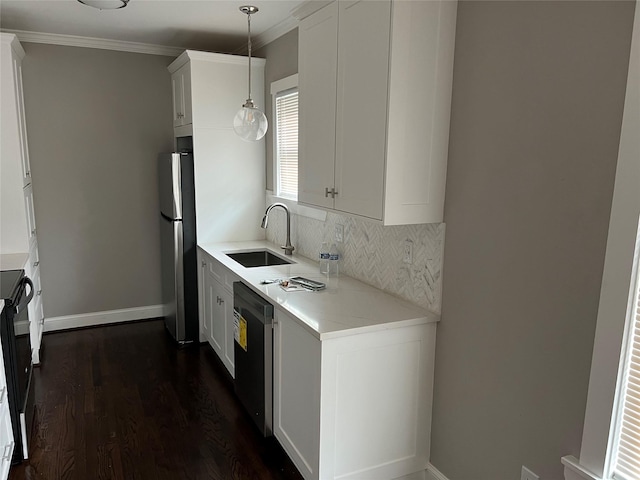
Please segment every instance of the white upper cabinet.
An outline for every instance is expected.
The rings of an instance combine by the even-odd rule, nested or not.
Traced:
[[[299,29],[300,153],[299,202],[368,218],[390,225],[442,222],[443,215],[457,3],[449,1],[418,2],[385,0],[373,2],[361,0],[334,2],[302,20]]]
[[[325,193],[325,188],[333,185],[336,123],[336,97],[338,4],[336,2],[300,22],[299,29],[299,182],[298,198],[300,202],[333,209],[333,199]]]
[[[174,127],[192,124],[191,72],[189,65],[183,65],[181,68],[172,74],[173,110],[173,123]]]
[[[173,99],[176,112],[183,111],[184,117],[174,116],[174,137],[192,136],[195,183],[197,237],[199,245],[214,242],[256,240],[264,238],[264,231],[260,225],[265,206],[265,139],[255,142],[245,142],[233,130],[234,117],[246,100],[248,92],[248,57],[187,50],[172,62],[168,67],[173,87]],[[252,58],[251,90],[254,102],[259,108],[264,109],[264,59]]]
[[[25,113],[22,74],[22,63],[25,53],[16,36],[8,33],[0,33],[0,115],[1,119],[0,152],[0,246],[0,254],[28,254],[25,270],[34,283],[35,295],[28,308],[30,324],[30,329],[33,364],[40,364],[39,351],[44,322],[37,236],[32,179],[30,166]]]

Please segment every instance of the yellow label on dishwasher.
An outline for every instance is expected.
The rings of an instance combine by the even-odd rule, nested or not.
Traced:
[[[239,323],[239,329],[238,342],[241,347],[246,351],[247,351],[247,323],[244,317],[240,316]]]

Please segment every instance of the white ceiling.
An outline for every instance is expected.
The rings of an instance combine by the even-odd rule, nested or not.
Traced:
[[[246,46],[247,26],[247,17],[237,9],[247,4],[258,6],[260,11],[251,17],[252,37],[278,30],[292,21],[291,11],[304,0],[131,0],[126,8],[115,10],[99,10],[82,4],[74,0],[0,0],[0,29],[70,35],[193,49],[223,52],[236,52]]]

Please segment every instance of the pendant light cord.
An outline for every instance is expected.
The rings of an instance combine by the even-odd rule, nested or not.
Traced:
[[[248,23],[248,64],[249,68],[248,77],[248,103],[251,102],[252,104],[251,93],[251,55],[252,51],[251,36],[251,25],[250,23],[251,13],[247,13]]]

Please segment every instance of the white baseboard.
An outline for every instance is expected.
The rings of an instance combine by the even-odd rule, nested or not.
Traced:
[[[395,480],[449,480],[431,464],[429,462],[427,469],[422,471],[407,475],[394,479]]]
[[[447,477],[443,474],[435,467],[431,464],[429,464],[426,471],[426,480],[448,480]]]
[[[163,316],[163,305],[150,305],[152,306],[136,307],[132,308],[81,314],[65,316],[46,318],[44,324],[44,331],[47,332],[109,324],[160,317]]]

